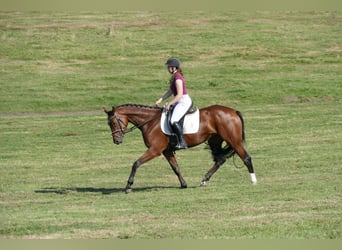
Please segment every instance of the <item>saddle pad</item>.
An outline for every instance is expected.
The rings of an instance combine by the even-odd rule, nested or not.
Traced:
[[[186,134],[193,134],[198,132],[199,128],[199,109],[197,109],[194,113],[190,114],[187,114],[184,119],[183,128],[183,133]],[[162,113],[161,120],[161,127],[162,131],[164,134],[171,135],[171,132],[166,118],[166,114],[165,109]]]

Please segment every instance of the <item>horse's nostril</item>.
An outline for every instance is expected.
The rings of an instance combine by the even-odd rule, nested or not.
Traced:
[[[117,145],[120,145],[118,144],[122,143],[122,141],[114,139],[113,138],[113,143]]]

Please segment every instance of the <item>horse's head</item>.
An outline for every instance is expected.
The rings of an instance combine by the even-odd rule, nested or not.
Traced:
[[[114,106],[109,112],[108,110],[104,108],[104,112],[107,113],[108,117],[108,124],[110,127],[112,132],[113,142],[116,144],[120,144],[123,142],[124,134],[125,134],[128,123],[128,121],[126,117],[125,116],[121,116],[116,112]]]

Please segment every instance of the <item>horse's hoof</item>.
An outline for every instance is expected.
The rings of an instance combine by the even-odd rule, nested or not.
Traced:
[[[257,183],[257,181],[255,173],[250,173],[250,177],[252,185],[256,185]]]
[[[181,189],[183,189],[187,188],[187,185],[181,185]]]
[[[125,193],[127,194],[133,191],[132,190],[131,188],[127,188],[126,190],[125,188]]]
[[[206,187],[207,186],[207,182],[206,181],[202,181],[200,185],[200,187]]]

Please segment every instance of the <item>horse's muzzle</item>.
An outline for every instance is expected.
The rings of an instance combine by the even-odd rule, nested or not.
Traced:
[[[123,141],[123,139],[121,138],[113,138],[113,143],[117,145],[121,144]]]

